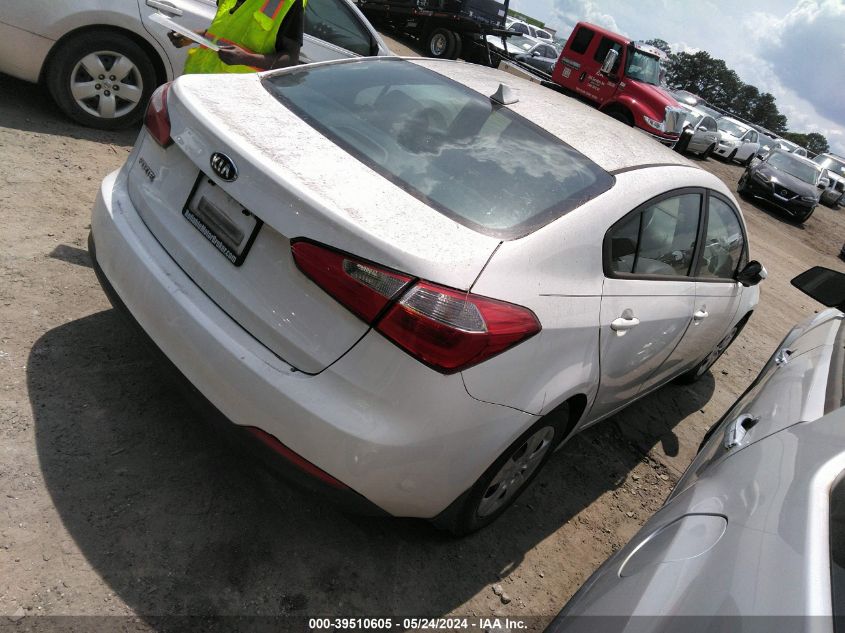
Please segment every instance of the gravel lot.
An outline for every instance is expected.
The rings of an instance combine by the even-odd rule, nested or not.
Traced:
[[[100,179],[123,162],[137,131],[99,132],[72,125],[56,110],[42,89],[0,75],[0,473],[0,614],[30,624],[37,615],[130,615],[131,630],[166,629],[154,616],[185,615],[482,615],[541,616],[530,624],[540,629],[603,560],[627,541],[660,505],[691,458],[703,434],[753,378],[792,323],[820,309],[788,284],[792,276],[814,264],[845,270],[836,256],[845,236],[843,213],[820,206],[804,228],[756,206],[743,202],[754,257],[767,265],[771,278],[763,284],[761,304],[742,336],[706,378],[693,387],[669,386],[579,436],[558,453],[530,490],[493,527],[458,541],[419,521],[351,517],[262,473],[212,432],[108,303],[90,267],[86,249],[90,210]],[[699,163],[734,187],[742,169],[710,160]]]

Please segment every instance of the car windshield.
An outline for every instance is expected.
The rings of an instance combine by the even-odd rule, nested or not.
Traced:
[[[740,137],[747,132],[750,128],[724,118],[717,119],[717,125],[720,130],[733,135],[733,136]]]
[[[633,47],[630,47],[625,73],[630,78],[650,84],[655,85],[660,85],[661,73],[661,69],[660,60],[656,57],[645,53]]]
[[[820,174],[820,168],[787,154],[781,152],[777,152],[770,155],[766,161],[769,165],[777,169],[793,176],[809,184],[816,185]]]
[[[495,104],[490,98],[435,72],[408,61],[396,59],[371,59],[292,70],[263,79],[266,89],[302,119],[358,159],[407,192],[446,215],[482,233],[508,239],[525,235],[614,186],[614,178],[572,147],[506,107]]]
[[[845,161],[828,156],[818,156],[813,160],[822,167],[836,174],[845,176]]]

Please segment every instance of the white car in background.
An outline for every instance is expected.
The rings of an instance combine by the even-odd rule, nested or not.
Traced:
[[[462,62],[382,57],[332,62],[251,75],[184,76],[154,93],[139,139],[123,168],[104,179],[93,210],[90,249],[102,287],[216,408],[283,461],[332,491],[395,515],[430,518],[460,534],[480,528],[502,514],[566,438],[678,377],[692,381],[705,374],[743,327],[757,303],[764,269],[750,259],[745,225],[735,199],[720,179],[587,105],[500,71]]]
[[[748,125],[730,117],[722,116],[716,120],[720,133],[720,141],[714,151],[715,154],[729,161],[736,161],[747,166],[755,157],[760,147],[759,138],[759,133]]]
[[[151,94],[157,86],[181,74],[188,48],[174,48],[167,38],[167,29],[149,18],[153,13],[160,12],[192,30],[207,29],[216,13],[215,0],[117,0],[107,3],[96,0],[3,0],[0,4],[0,72],[31,82],[43,82],[60,108],[70,117],[84,125],[110,129],[126,126],[140,119]],[[305,13],[305,31],[301,57],[304,62],[317,62],[353,56],[390,55],[389,50],[365,17],[349,0],[308,0]]]
[[[553,37],[551,33],[533,25],[527,23],[523,21],[509,18],[506,22],[506,28],[510,30],[518,32],[537,41],[542,41],[550,43],[553,42]]]
[[[778,138],[776,142],[779,148],[787,152],[795,154],[796,156],[809,157],[806,149],[800,146],[795,143],[783,138]]]
[[[829,181],[827,186],[821,195],[820,201],[829,206],[837,206],[845,203],[845,158],[829,153],[816,155],[812,160],[825,169]]]
[[[720,136],[716,120],[705,112],[697,108],[679,102],[680,106],[687,112],[685,127],[690,127],[693,133],[684,151],[697,154],[703,158],[709,157],[716,148],[720,140]]]

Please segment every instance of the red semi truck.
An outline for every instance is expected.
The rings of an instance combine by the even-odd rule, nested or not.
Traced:
[[[673,98],[660,86],[663,52],[654,47],[637,42],[592,24],[579,21],[570,35],[552,73],[553,83],[595,104],[603,112],[648,134],[666,145],[673,145],[678,141],[686,113]]]

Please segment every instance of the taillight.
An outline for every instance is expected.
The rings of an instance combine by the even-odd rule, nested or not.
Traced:
[[[294,259],[299,268],[325,291],[364,321],[370,325],[394,297],[412,281],[412,277],[351,257],[341,252],[306,241],[296,241],[292,245]]]
[[[441,373],[449,374],[464,370],[504,351],[538,333],[542,327],[532,311],[524,307],[419,280],[310,242],[298,241],[292,245],[294,258],[301,270],[337,300],[410,355]]]
[[[171,83],[166,83],[155,90],[151,96],[145,115],[144,124],[152,137],[163,147],[167,147],[173,142],[171,136],[171,127],[167,105],[167,96]]]

